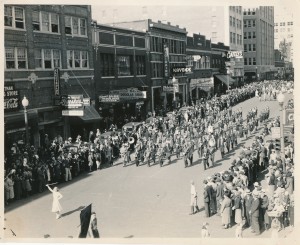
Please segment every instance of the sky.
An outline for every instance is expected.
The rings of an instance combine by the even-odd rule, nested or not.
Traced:
[[[92,5],[92,18],[98,22],[98,24],[107,24],[117,22],[129,21],[145,19],[152,19],[153,21],[164,20],[171,23],[171,25],[179,25],[180,28],[186,28],[190,37],[194,33],[200,33],[205,35],[207,33],[201,33],[197,24],[198,19],[202,12],[208,10],[207,6],[212,7],[207,2],[200,4],[186,0],[181,2],[168,0],[160,1],[154,0],[137,4],[131,4],[127,0],[119,4],[114,1],[109,6],[106,1],[102,4]],[[246,5],[241,3],[246,3],[245,1],[233,2],[231,4],[249,8],[256,7],[260,5],[270,6],[274,6],[274,14],[275,22],[278,22],[285,17],[292,17],[295,10],[295,5],[288,0],[283,1],[261,1],[256,4],[249,5],[249,0]],[[228,1],[223,1],[221,4],[217,2],[217,6],[229,6]],[[299,0],[292,0],[297,1]]]

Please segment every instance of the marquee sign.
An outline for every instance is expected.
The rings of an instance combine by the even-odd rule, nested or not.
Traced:
[[[243,51],[228,51],[227,53],[227,57],[228,59],[233,58],[243,58]]]
[[[120,100],[120,96],[118,95],[102,95],[100,96],[99,97],[99,102],[106,103],[110,103],[119,102]]]
[[[14,85],[5,85],[4,88],[4,109],[5,111],[18,110],[19,108],[19,91],[17,90],[15,90]]]
[[[64,108],[71,109],[76,109],[83,108],[83,95],[65,95],[61,96],[61,104]]]
[[[192,72],[191,67],[174,67],[173,66],[172,71],[173,74],[182,73]]]

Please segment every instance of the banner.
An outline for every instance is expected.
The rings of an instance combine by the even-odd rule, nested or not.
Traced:
[[[87,236],[88,231],[91,217],[92,204],[91,204],[86,207],[80,212],[80,223],[81,227],[80,231],[79,238],[86,238]]]
[[[293,125],[294,123],[294,109],[285,109],[283,120],[285,125]]]
[[[54,71],[54,94],[55,96],[59,96],[60,94],[60,70],[57,68],[55,68]]]
[[[19,91],[17,90],[15,90],[14,85],[5,85],[4,88],[4,110],[7,111],[18,110],[19,108]]]
[[[68,109],[78,109],[82,108],[83,110],[83,95],[64,95],[62,96],[61,97],[61,104],[63,108]]]

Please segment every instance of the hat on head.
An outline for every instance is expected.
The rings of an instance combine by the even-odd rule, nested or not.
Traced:
[[[255,182],[254,185],[256,187],[260,186],[259,185],[258,182]]]
[[[251,194],[250,190],[248,189],[246,189],[245,193],[247,194]]]

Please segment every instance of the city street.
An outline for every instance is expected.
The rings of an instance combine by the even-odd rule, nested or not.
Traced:
[[[252,143],[254,135],[246,140],[238,140],[239,148],[226,154],[224,159],[220,161],[220,152],[217,151],[215,159],[215,167],[204,171],[196,151],[194,153],[194,166],[184,169],[183,159],[176,161],[173,155],[171,159],[171,164],[161,167],[157,164],[150,167],[144,165],[137,167],[133,164],[123,168],[120,158],[112,167],[81,176],[69,182],[59,185],[62,196],[61,203],[63,210],[63,218],[55,220],[55,214],[51,213],[52,195],[49,191],[10,204],[5,213],[6,222],[5,238],[12,238],[14,232],[17,238],[43,238],[46,234],[53,238],[59,238],[78,237],[80,220],[79,216],[81,208],[92,203],[92,210],[97,213],[100,236],[104,238],[153,238],[157,237],[168,238],[197,238],[201,237],[202,222],[208,222],[210,232],[212,237],[220,238],[224,237],[232,239],[235,235],[235,226],[226,230],[222,229],[221,222],[221,217],[215,215],[209,218],[205,218],[202,198],[203,180],[210,175],[228,169],[235,156],[239,155],[242,145],[248,146]],[[234,106],[233,111],[242,108],[244,118],[251,107],[257,106],[259,112],[269,106],[270,110],[270,119],[280,115],[278,101],[259,102],[256,97]],[[198,202],[201,212],[190,216],[190,180],[194,180],[199,197]],[[280,237],[289,236],[291,231],[289,227],[279,233]],[[247,228],[244,232],[244,237],[254,237]],[[271,230],[263,233],[259,237],[271,237]],[[286,94],[286,101],[292,98],[292,94]]]

